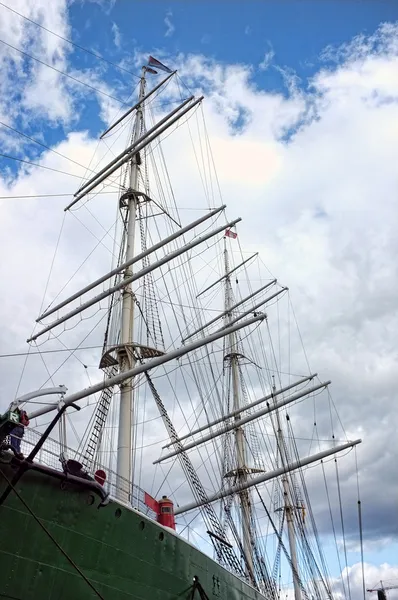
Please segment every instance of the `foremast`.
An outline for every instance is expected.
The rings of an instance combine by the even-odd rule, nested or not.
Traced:
[[[125,482],[131,482],[133,471],[133,460],[134,442],[133,438],[134,400],[134,381],[132,377],[120,383],[120,397],[117,454],[117,474],[118,480],[116,488],[120,500],[128,502],[130,490],[126,489]],[[131,283],[124,287],[122,297],[121,332],[121,341],[117,354],[120,373],[124,373],[135,367],[136,361],[133,349],[134,319],[134,297]],[[134,259],[137,209],[138,196],[133,192],[138,191],[138,182],[140,153],[133,155],[129,164],[129,189],[122,197],[120,205],[125,207],[127,224],[125,262]],[[146,78],[146,67],[142,67],[139,94],[139,102],[136,113],[131,143],[136,143],[140,136],[143,126],[143,106],[142,102],[145,96]],[[123,279],[128,280],[133,274],[133,268],[130,264],[124,271]]]

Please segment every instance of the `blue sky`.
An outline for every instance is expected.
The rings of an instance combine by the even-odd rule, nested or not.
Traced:
[[[76,3],[72,5],[70,13],[75,38],[79,39],[83,45],[100,49],[107,56],[117,60],[136,49],[156,53],[157,49],[171,54],[184,53],[202,53],[224,63],[246,63],[254,66],[253,79],[263,89],[283,89],[283,79],[274,68],[265,73],[256,68],[271,48],[275,53],[273,64],[294,69],[298,75],[304,79],[311,76],[319,67],[319,55],[328,44],[339,45],[362,33],[371,34],[383,21],[395,21],[398,17],[398,4],[389,0],[365,1],[337,0],[268,0],[240,1],[236,0],[202,1],[153,2],[120,0],[108,11],[96,3]],[[112,22],[116,23],[121,33],[121,48],[117,49],[113,43]]]

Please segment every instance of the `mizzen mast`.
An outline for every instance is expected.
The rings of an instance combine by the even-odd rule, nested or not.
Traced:
[[[240,503],[242,536],[243,548],[246,567],[246,574],[249,580],[255,582],[254,572],[252,526],[252,512],[250,500],[250,493],[246,488],[238,493]],[[228,354],[223,358],[229,360],[232,386],[233,410],[235,414],[234,421],[238,422],[241,416],[240,412],[241,408],[239,364],[239,356],[236,332],[231,332],[228,337]],[[233,470],[224,476],[233,477],[238,485],[247,483],[249,470],[247,464],[246,442],[242,426],[237,426],[235,430],[235,448],[236,464]],[[228,248],[224,237],[225,293],[225,317],[226,325],[229,325],[233,318],[233,298],[229,265]]]
[[[287,472],[284,472],[281,479],[282,483],[283,499],[283,510],[285,514],[287,526],[290,554],[293,582],[295,600],[302,600],[301,584],[297,554],[296,539],[296,534],[294,520],[294,515],[297,509],[294,505],[288,478]],[[280,419],[279,410],[275,410],[277,426],[277,442],[278,452],[282,466],[284,467],[289,463],[286,446]],[[276,387],[274,382],[273,391],[275,394]]]

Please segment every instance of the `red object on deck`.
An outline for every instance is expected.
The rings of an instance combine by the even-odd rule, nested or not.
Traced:
[[[96,471],[94,475],[95,480],[101,485],[102,485],[105,483],[106,479],[106,472],[101,469],[100,469]]]
[[[145,492],[144,502],[150,509],[158,515],[160,511],[159,503],[151,496],[147,493]]]
[[[157,515],[157,520],[160,524],[173,529],[176,529],[175,523],[174,508],[174,504],[167,496],[163,496],[158,502],[159,508]]]

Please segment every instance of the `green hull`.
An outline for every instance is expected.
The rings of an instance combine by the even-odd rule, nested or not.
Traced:
[[[61,482],[47,475],[29,470],[15,487],[30,508],[70,558],[79,568],[105,600],[191,600],[193,577],[197,577],[209,599],[236,600],[263,600],[263,596],[188,543],[138,512],[113,502],[99,509],[99,499],[90,492],[70,484],[65,487]],[[99,599],[97,595],[30,514],[13,490],[0,508],[0,597],[18,600],[80,600]],[[10,479],[15,471],[1,464],[1,469]],[[5,481],[0,474],[0,493],[7,487]],[[196,591],[192,598],[200,599],[200,593]]]

